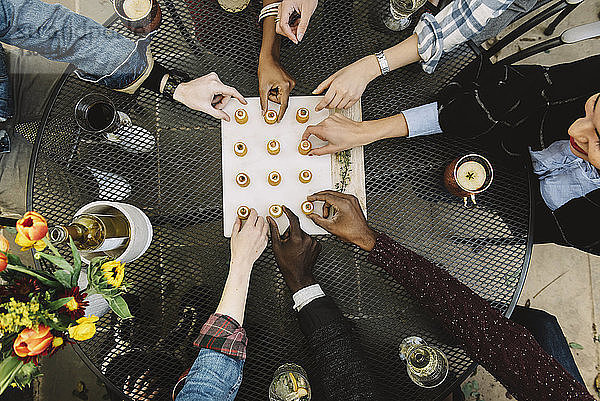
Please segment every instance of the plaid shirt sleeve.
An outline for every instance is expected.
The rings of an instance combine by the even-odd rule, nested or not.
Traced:
[[[245,360],[246,356],[247,339],[245,330],[236,320],[229,316],[215,313],[211,315],[202,328],[199,335],[193,345],[203,348],[211,349],[236,359]]]
[[[488,21],[499,16],[512,4],[514,0],[455,0],[443,9],[435,16],[429,13],[423,13],[415,29],[418,39],[418,52],[422,60],[422,67],[425,72],[432,73],[435,69],[443,53],[466,41],[482,31]]]

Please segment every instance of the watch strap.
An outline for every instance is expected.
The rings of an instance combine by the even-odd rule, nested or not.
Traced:
[[[382,75],[385,75],[390,72],[390,70],[388,62],[386,57],[383,51],[379,51],[375,55],[378,61]]]
[[[163,89],[162,95],[167,98],[172,100],[176,89],[179,84],[185,81],[185,77],[178,75],[175,73],[169,73],[169,76],[167,80]]]

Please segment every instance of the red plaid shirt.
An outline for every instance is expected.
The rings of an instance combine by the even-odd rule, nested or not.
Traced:
[[[236,320],[229,316],[215,313],[211,315],[202,328],[199,335],[193,344],[199,347],[210,349],[219,352],[236,359],[246,360],[246,355],[247,339],[245,330]]]

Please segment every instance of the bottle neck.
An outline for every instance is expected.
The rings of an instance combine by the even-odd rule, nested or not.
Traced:
[[[55,226],[50,228],[48,233],[50,241],[53,243],[59,243],[68,242],[68,238],[71,237],[76,242],[84,238],[87,230],[83,227],[77,224],[73,224],[68,226]]]

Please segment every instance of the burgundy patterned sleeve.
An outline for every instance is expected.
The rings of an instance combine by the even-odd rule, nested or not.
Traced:
[[[224,354],[236,359],[246,360],[247,337],[244,329],[236,320],[229,316],[215,313],[211,315],[202,328],[199,335],[193,344],[199,347],[210,349]]]
[[[505,386],[510,393],[519,401],[539,401],[594,400],[587,390],[566,371],[556,360],[546,353],[525,328],[504,317],[486,301],[447,272],[421,256],[401,246],[385,235],[379,235],[374,248],[368,257],[371,262],[382,267],[431,313],[438,319],[449,333],[453,334],[463,349]]]

